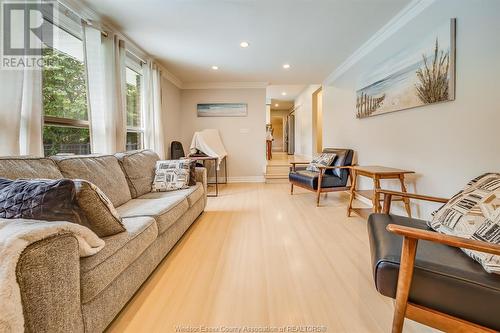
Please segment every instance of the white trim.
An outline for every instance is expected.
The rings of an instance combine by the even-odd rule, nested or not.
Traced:
[[[268,86],[268,82],[192,82],[188,83],[184,83],[181,89],[262,89]]]
[[[398,31],[410,21],[435,2],[437,0],[413,0],[368,40],[359,48],[353,53],[339,66],[324,80],[323,85],[327,86],[331,84],[344,74],[363,58],[386,40]]]
[[[161,64],[157,62],[156,63],[157,65],[160,69],[162,76],[176,86],[177,88],[182,89],[183,87],[183,83],[178,77],[173,74],[165,67]]]
[[[227,182],[230,183],[264,183],[265,181],[265,177],[263,176],[245,176],[241,177],[228,177]],[[215,182],[215,177],[208,177],[208,181],[211,182]],[[218,177],[219,181],[224,181],[224,177],[220,176],[221,177]],[[219,185],[225,185],[220,183],[219,183]],[[209,185],[213,185],[215,184],[211,184]]]

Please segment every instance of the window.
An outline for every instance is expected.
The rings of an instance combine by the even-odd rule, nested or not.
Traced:
[[[143,108],[143,78],[141,65],[141,61],[137,59],[132,55],[128,55],[127,60],[127,65],[125,73],[126,75],[126,110],[127,126],[126,149],[129,150],[143,149],[144,131]]]
[[[42,95],[44,115],[43,142],[45,155],[48,156],[62,153],[81,154],[90,154],[90,135],[88,117],[86,79],[83,50],[82,33],[80,21],[74,14],[66,11],[58,15],[65,15],[61,19],[61,26],[53,24],[54,42],[52,46],[45,45],[43,52],[44,66],[42,73]]]

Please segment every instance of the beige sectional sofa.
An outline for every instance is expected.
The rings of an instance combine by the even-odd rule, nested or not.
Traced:
[[[62,234],[31,244],[23,253],[17,265],[17,279],[21,290],[26,332],[101,332],[106,328],[191,225],[204,210],[206,203],[206,169],[196,168],[197,184],[186,189],[172,192],[151,193],[155,162],[160,158],[152,151],[143,150],[104,156],[70,156],[50,158],[34,158],[24,157],[0,158],[0,177],[12,179],[21,178],[77,178],[89,180],[98,186],[110,199],[123,219],[126,232],[103,238],[106,244],[101,251],[91,257],[79,258],[77,238],[70,234]]]

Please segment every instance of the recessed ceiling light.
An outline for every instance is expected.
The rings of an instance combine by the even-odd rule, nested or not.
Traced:
[[[242,41],[240,44],[241,47],[243,48],[247,48],[249,45],[250,44],[246,41]]]
[[[278,107],[279,107],[279,104],[277,103],[273,106]]]
[[[291,67],[290,64],[286,63],[285,65],[284,63],[282,67],[285,69],[289,69]]]
[[[288,94],[286,92],[282,92],[281,94],[282,96],[286,96]]]
[[[211,67],[213,71],[214,70],[218,70],[219,68],[219,67],[214,65],[214,66]]]

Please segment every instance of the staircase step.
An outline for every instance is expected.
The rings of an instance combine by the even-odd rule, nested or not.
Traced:
[[[266,168],[266,174],[284,174],[288,175],[290,169],[289,165],[267,165]]]

